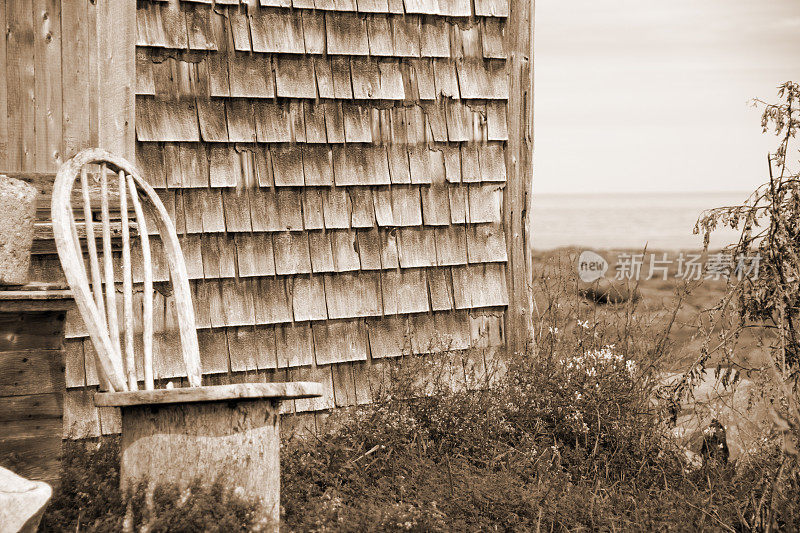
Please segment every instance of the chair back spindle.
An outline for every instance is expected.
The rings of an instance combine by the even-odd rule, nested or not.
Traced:
[[[190,386],[201,386],[201,375],[198,343],[187,271],[175,229],[166,209],[155,192],[130,163],[103,150],[91,149],[82,151],[60,168],[55,180],[51,209],[54,237],[65,276],[72,289],[76,302],[94,346],[101,383],[105,389],[115,391],[136,390],[138,386],[137,371],[134,290],[131,223],[135,218],[141,250],[142,268],[141,289],[137,284],[136,291],[142,291],[142,340],[141,367],[144,389],[154,389],[153,354],[153,280],[152,257],[146,212],[155,224],[162,242],[171,279],[183,358]],[[121,273],[115,272],[113,237],[118,233],[121,243]],[[112,209],[119,209],[119,232],[112,231]],[[116,281],[121,280],[121,317],[118,315]],[[99,207],[100,243],[96,242],[95,217]],[[76,213],[83,216],[83,236],[75,219]],[[92,181],[99,182],[99,206],[92,199],[98,192]],[[75,198],[83,204],[81,210],[75,211],[72,204]],[[74,196],[73,189],[79,177],[80,193]],[[81,241],[85,239],[86,257]]]

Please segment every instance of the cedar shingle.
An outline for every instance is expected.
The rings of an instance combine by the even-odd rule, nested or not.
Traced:
[[[317,230],[324,229],[324,219],[323,208],[322,191],[317,187],[306,187],[303,191],[303,200],[302,202],[303,208],[304,229],[308,230]],[[312,271],[313,269],[313,261],[312,263]]]
[[[285,277],[266,277],[257,279],[257,289],[255,293],[255,319],[257,324],[272,324],[286,322],[291,322],[292,318],[291,308],[289,304],[285,281]]]
[[[379,276],[377,272],[360,272],[362,273],[325,274],[325,295],[327,299],[328,316],[332,319],[341,318],[351,318],[373,316],[379,316],[381,312],[379,285]]]
[[[256,132],[252,105],[250,101],[239,99],[230,99],[226,101],[226,112],[228,128],[228,137],[231,142],[256,142]]]
[[[306,139],[306,143],[323,144],[327,143],[327,137],[325,123],[324,107],[318,103],[306,100],[303,104]]]
[[[163,30],[160,11],[157,4],[152,2],[137,3],[137,46],[146,46],[165,47],[167,43],[167,38]]]
[[[420,100],[435,100],[437,96],[437,91],[436,84],[434,80],[434,75],[433,60],[425,58],[419,59],[411,60],[411,69],[416,85],[416,89]]]
[[[379,270],[382,268],[381,261],[381,244],[379,231],[376,227],[366,230],[360,230],[357,232],[358,244],[358,249],[360,258],[361,270]]]
[[[269,101],[253,101],[256,137],[258,142],[291,142],[292,138],[290,126],[289,113],[288,105],[280,104]]]
[[[355,104],[347,103],[342,103],[345,141],[349,143],[356,143],[361,142],[370,143],[373,141],[372,137],[370,117],[370,109],[366,107]]]
[[[324,21],[324,17],[323,13],[315,11],[301,11],[302,22],[306,53],[311,54],[324,54],[326,38]]]
[[[334,263],[334,268],[336,272],[341,272],[356,271],[360,269],[360,261],[357,248],[356,233],[351,230],[342,230],[340,231],[334,231],[330,232]]]
[[[225,231],[224,216],[222,201],[219,189],[192,189],[184,191],[184,197],[187,198],[194,196],[198,198],[200,202],[201,215],[202,221],[202,228],[204,233],[219,233]]]
[[[149,142],[143,143],[137,142],[136,147],[136,165],[142,174],[142,176],[149,184],[155,188],[162,188],[166,187],[163,157],[163,147],[158,143],[153,143]]]
[[[331,372],[333,381],[335,406],[340,408],[352,406],[356,404],[355,378],[352,363],[340,363],[331,365]]]
[[[325,320],[328,318],[325,302],[326,302],[322,276],[311,276],[297,276],[293,277],[288,280],[291,297],[294,321]]]
[[[271,369],[276,368],[277,364],[276,351],[275,327],[271,326],[263,327],[255,326],[255,344],[257,351],[257,365],[259,370]]]
[[[327,35],[327,53],[339,55],[369,55],[369,47],[365,21],[355,13],[328,12],[325,14]]]
[[[488,263],[482,264],[452,267],[455,309],[461,309],[485,307],[504,306],[508,304],[505,273],[505,265],[501,263]]]
[[[155,95],[155,84],[153,70],[153,63],[148,52],[141,48],[137,48],[136,57],[136,95]]]
[[[291,144],[283,144],[281,145],[274,145],[271,150],[275,186],[304,186],[304,181],[303,161],[300,146]]]
[[[305,132],[305,127],[303,106],[303,102],[299,100],[289,100],[289,109],[290,125],[292,133],[292,142],[306,143]]]
[[[331,56],[330,61],[333,75],[334,93],[336,99],[353,99],[353,92],[351,82],[351,71],[350,58],[342,56]]]
[[[334,84],[334,80],[330,62],[327,57],[313,57],[314,63],[318,94],[320,98],[335,98]]]
[[[505,60],[489,59],[486,63],[487,74],[490,82],[490,98],[496,99],[507,100],[509,91],[508,86],[508,78],[505,67]]]
[[[311,254],[312,269],[314,273],[330,272],[334,272],[334,264],[330,236],[330,232],[308,231]]]
[[[380,75],[380,71],[377,62],[368,58],[351,58],[352,87],[354,99],[375,99],[379,97],[381,80]]]
[[[370,188],[353,187],[348,190],[350,198],[352,210],[351,219],[351,227],[356,228],[370,228],[375,226],[375,217],[373,203],[372,192]]]
[[[166,40],[164,44],[166,48],[181,49],[188,49],[188,39],[185,16],[178,3],[169,2],[160,4],[155,8],[160,11],[160,20]]]
[[[231,369],[232,372],[252,372],[258,370],[258,355],[257,340],[253,326],[245,326],[243,327],[232,327],[226,328],[225,332],[228,345]]]
[[[484,18],[482,25],[482,45],[483,57],[488,58],[496,58],[505,59],[507,56],[504,49],[505,33],[505,21],[495,18]]]
[[[302,196],[301,189],[297,188],[278,188],[275,192],[275,200],[279,219],[280,229],[290,231],[303,231],[302,206]]]
[[[287,324],[285,325],[275,326],[276,348],[278,368],[294,367],[313,364],[313,339],[310,324]]]
[[[391,186],[392,206],[392,211],[395,224],[399,226],[418,226],[422,224],[422,220],[420,199],[419,188],[415,186],[401,186]]]
[[[366,17],[366,22],[368,35],[370,56],[393,56],[395,55],[390,22],[388,15],[375,15]]]
[[[425,187],[421,189],[423,216],[423,221],[426,226],[448,226],[451,222],[449,207],[449,203],[448,186],[434,183],[429,187]]]
[[[211,20],[212,12],[211,7],[201,6],[194,6],[186,11],[186,18],[188,37],[188,45],[190,49],[197,50],[216,50],[218,49],[212,27]]]
[[[241,172],[238,155],[232,146],[226,145],[212,145],[208,147],[209,167],[209,181],[211,187],[235,187]]]
[[[480,144],[478,150],[482,181],[487,182],[506,182],[506,170],[504,154],[504,148],[502,143],[490,143],[488,144]]]
[[[375,187],[373,190],[373,200],[376,219],[378,226],[383,227],[396,225],[392,207],[392,192],[390,187]]]
[[[407,15],[402,17],[392,17],[392,24],[393,36],[395,51],[395,55],[402,57],[420,57],[420,30],[421,24],[419,15]]]
[[[398,357],[404,354],[409,354],[411,350],[410,345],[410,332],[408,332],[407,321],[407,316],[399,316],[397,317],[386,317],[379,319],[368,319],[367,322],[370,351],[372,358]]]
[[[208,89],[208,95],[214,97],[226,97],[230,96],[230,87],[228,66],[228,62],[226,54],[213,52],[206,55],[204,60],[198,64],[198,72],[200,80],[206,80]],[[205,92],[205,90],[201,90],[201,94]]]
[[[428,285],[430,290],[431,302],[431,307],[433,311],[453,310],[454,304],[452,290],[452,283],[450,277],[450,270],[445,268],[427,269],[428,279]]]
[[[245,6],[238,6],[236,7],[227,9],[228,19],[230,23],[230,28],[235,50],[240,51],[249,52],[251,49],[249,24]]]
[[[429,305],[427,284],[426,277],[426,270],[422,268],[396,270],[399,274],[399,278],[396,286],[397,312],[400,314],[408,314],[429,311]]]
[[[136,127],[137,141],[185,141],[196,142],[200,140],[196,108],[194,102],[187,100],[171,101],[141,96],[136,98]]]
[[[286,53],[304,54],[305,50],[301,17],[296,16],[290,11],[274,8],[263,8],[251,10],[250,25],[253,52]]]
[[[406,98],[403,81],[398,60],[387,60],[385,61],[379,61],[377,64],[379,71],[379,89],[376,98],[384,100],[402,100]]]
[[[303,145],[302,152],[303,169],[305,177],[305,184],[308,186],[324,186],[333,185],[334,181],[334,175],[331,151],[327,145]]]
[[[482,58],[481,36],[480,25],[478,23],[465,25],[456,25],[453,29],[453,56],[457,58]]]
[[[357,8],[359,12],[366,13],[385,13],[389,12],[389,6],[387,0],[357,0]]]
[[[182,175],[182,182],[184,187],[209,187],[209,161],[207,155],[205,144],[181,143],[178,148],[180,163],[180,168]]]
[[[318,365],[343,362],[367,360],[366,333],[363,320],[338,320],[332,321],[312,323],[316,361]]]
[[[251,212],[251,222],[255,231],[281,231],[279,213],[277,207],[275,189],[258,188],[254,188],[250,190],[252,211]]]
[[[323,202],[325,225],[327,229],[349,228],[349,220],[348,197],[345,189],[341,187],[332,187],[325,190],[323,197]]]
[[[323,106],[325,117],[326,132],[329,143],[343,143],[345,139],[342,106],[341,102],[333,101],[326,101],[321,104]]]
[[[436,266],[436,256],[433,229],[415,228],[399,228],[397,233],[400,268],[407,268]]]
[[[442,96],[458,99],[462,97],[459,90],[458,80],[456,74],[455,64],[450,59],[433,59],[433,68],[436,93]]]
[[[509,9],[508,0],[475,0],[475,16],[500,17],[508,17],[509,13]]]
[[[472,15],[471,3],[470,0],[439,0],[440,11],[442,15],[456,17],[468,17]]]
[[[450,201],[451,220],[453,224],[464,224],[467,220],[468,206],[467,187],[451,187],[448,189]]]
[[[227,121],[225,113],[225,101],[221,99],[208,99],[198,98],[197,101],[200,132],[203,140],[209,142],[227,142],[229,138],[228,136]]]
[[[302,232],[278,232],[273,235],[276,272],[278,275],[311,273],[311,265],[309,253],[309,247],[307,234]]]
[[[453,101],[447,100],[445,106],[447,131],[448,139],[453,142],[462,142],[470,140],[471,113],[467,106],[458,101]]]
[[[228,232],[247,232],[252,231],[250,216],[251,207],[249,201],[249,197],[243,189],[222,189],[222,195],[225,217],[226,228]]]
[[[436,248],[438,266],[462,265],[467,263],[467,251],[465,230],[463,226],[454,226],[438,227],[434,229]]]
[[[379,234],[381,241],[381,263],[383,269],[393,269],[399,267],[396,233],[396,229],[392,228],[393,229],[380,230]]]
[[[243,279],[239,280],[235,279],[221,279],[221,288],[225,318],[225,325],[230,326],[238,326],[253,325],[255,321],[255,315],[253,297],[255,284],[253,279]]]
[[[450,45],[449,36],[450,24],[438,17],[426,16],[422,19],[421,42],[421,55],[424,57],[450,57]]]
[[[481,181],[481,173],[477,145],[473,143],[466,143],[461,145],[461,168],[462,182],[466,183],[477,182]]]
[[[274,255],[271,235],[264,233],[244,233],[235,235],[237,254],[238,276],[243,277],[258,277],[262,276],[275,275]]]
[[[404,0],[405,12],[407,13],[432,14],[439,14],[440,10],[439,9],[438,0]]]
[[[471,223],[492,222],[501,222],[501,216],[502,192],[502,186],[494,185],[470,185],[468,197],[469,199],[469,219]]]
[[[288,56],[278,56],[276,59],[276,88],[277,96],[281,97],[296,98],[316,98],[316,83],[314,75],[314,66],[311,58],[300,56],[296,57]]]
[[[491,141],[496,140],[503,141],[508,139],[507,126],[506,105],[506,101],[496,101],[492,102],[487,102],[486,106],[487,112],[487,140]]]
[[[467,227],[467,252],[469,263],[507,262],[507,258],[506,243],[502,225],[498,224],[475,224]]]
[[[272,69],[270,57],[262,54],[251,54],[236,52],[235,55],[229,56],[228,66],[229,74],[230,96],[235,97],[262,98],[273,98],[276,94],[272,74]]]

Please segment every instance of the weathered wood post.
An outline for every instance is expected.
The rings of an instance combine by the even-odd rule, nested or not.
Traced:
[[[534,0],[510,0],[510,9],[506,32],[507,68],[509,83],[509,95],[507,116],[508,126],[508,141],[506,153],[506,163],[508,180],[504,196],[503,216],[507,240],[508,269],[507,274],[509,301],[506,323],[507,345],[511,353],[525,350],[533,341],[532,311],[533,307],[532,221],[533,87],[533,56]]]
[[[229,385],[105,393],[95,395],[95,405],[120,407],[122,415],[121,484],[124,493],[143,482],[151,485],[161,482],[173,483],[184,489],[196,480],[206,487],[218,480],[244,498],[255,503],[259,511],[257,519],[263,530],[278,531],[280,496],[280,480],[279,457],[280,444],[279,403],[284,400],[317,397],[322,394],[321,384],[307,382],[285,383],[249,383]]]

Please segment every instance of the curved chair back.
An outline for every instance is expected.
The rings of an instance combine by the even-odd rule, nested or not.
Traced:
[[[54,237],[63,270],[94,346],[100,375],[105,386],[114,391],[134,390],[138,389],[134,349],[134,321],[133,284],[131,257],[131,206],[137,224],[142,253],[143,288],[142,313],[142,363],[145,389],[153,389],[153,282],[151,252],[145,211],[157,227],[169,268],[184,360],[190,386],[201,386],[201,376],[199,352],[192,300],[185,263],[174,226],[161,200],[132,164],[122,158],[100,149],[89,149],[81,152],[60,167],[54,183],[51,210]],[[113,208],[120,213],[119,233],[121,238],[121,276],[115,275],[112,247],[112,225],[110,217]],[[122,323],[117,312],[115,279],[122,278]],[[83,228],[75,221],[74,199],[82,204]],[[99,205],[92,205],[92,196],[96,200],[99,185]],[[95,228],[97,211],[99,211],[99,229]]]

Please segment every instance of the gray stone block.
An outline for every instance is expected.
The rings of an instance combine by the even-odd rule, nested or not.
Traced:
[[[30,263],[30,252],[33,241],[37,191],[35,187],[21,180],[0,175],[0,285],[21,285],[27,282]]]

